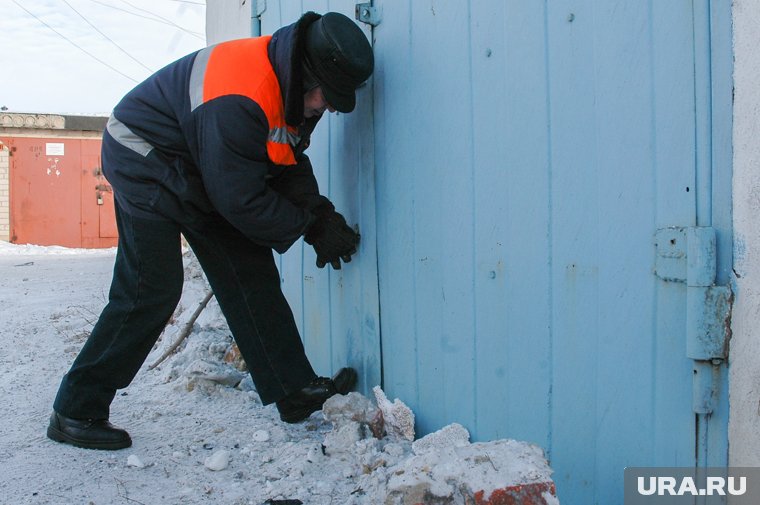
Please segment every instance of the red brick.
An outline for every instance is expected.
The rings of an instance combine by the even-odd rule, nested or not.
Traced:
[[[484,490],[477,491],[474,495],[476,505],[547,505],[544,495],[547,491],[551,495],[556,497],[556,489],[554,483],[550,482],[528,484],[512,486],[494,490],[486,500]]]

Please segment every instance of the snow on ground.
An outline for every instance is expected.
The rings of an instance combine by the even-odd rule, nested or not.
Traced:
[[[80,349],[106,301],[115,251],[15,245],[0,242],[0,391],[3,402],[0,425],[0,503],[17,504],[213,504],[258,505],[270,500],[298,499],[307,504],[382,504],[390,479],[403,480],[396,487],[397,494],[421,482],[412,477],[417,467],[428,468],[412,450],[412,442],[404,437],[373,438],[367,425],[336,413],[335,427],[318,412],[302,424],[290,425],[280,422],[274,405],[263,407],[248,377],[223,359],[233,343],[225,322],[213,298],[194,325],[192,334],[175,355],[153,370],[146,369],[170,346],[208,288],[197,264],[186,253],[186,279],[182,300],[167,330],[130,387],[118,394],[112,406],[111,422],[130,431],[134,446],[120,451],[83,450],[48,440],[45,433],[58,383]],[[515,444],[506,451],[510,471],[526,482],[550,482],[550,472],[539,449]],[[448,454],[445,478],[468,473],[461,462],[458,470],[451,460],[471,448],[456,429],[447,429],[443,438]],[[359,396],[360,409],[371,410],[368,400]],[[446,442],[455,431],[460,440],[455,445]],[[447,486],[430,475],[431,486]],[[484,487],[500,482],[498,476]],[[347,409],[342,402],[335,409]]]

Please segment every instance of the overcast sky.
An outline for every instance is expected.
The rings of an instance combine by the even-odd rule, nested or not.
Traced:
[[[182,56],[205,46],[205,0],[0,0],[0,107],[6,107],[11,112],[75,113],[108,113],[124,94],[154,71]]]

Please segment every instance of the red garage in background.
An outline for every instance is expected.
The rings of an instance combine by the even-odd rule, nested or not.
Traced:
[[[101,139],[107,118],[103,117],[36,114],[0,113],[0,238],[14,243],[93,248],[116,246],[117,238],[112,191],[102,174],[100,155]]]

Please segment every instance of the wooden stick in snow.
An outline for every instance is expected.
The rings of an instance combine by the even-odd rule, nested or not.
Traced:
[[[213,295],[213,291],[209,290],[192,315],[183,328],[175,342],[164,352],[160,358],[148,367],[148,371],[155,368],[169,357],[179,346],[184,340],[191,333],[193,325],[200,315],[210,300]]]

